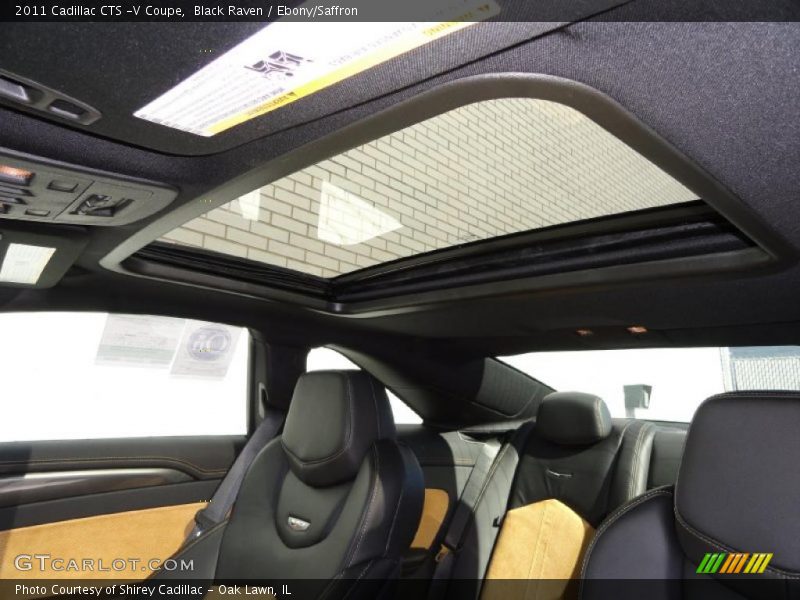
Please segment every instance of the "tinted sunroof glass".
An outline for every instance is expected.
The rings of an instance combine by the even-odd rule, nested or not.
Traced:
[[[197,247],[324,277],[332,277],[389,261],[472,242],[548,226],[690,201],[698,196],[600,126],[570,107],[545,100],[515,98],[484,101],[454,109],[306,168],[215,209],[168,233],[160,241]]]

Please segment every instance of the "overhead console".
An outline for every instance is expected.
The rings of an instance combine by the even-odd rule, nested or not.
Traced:
[[[0,219],[8,219],[88,225],[113,226],[125,225],[156,213],[170,204],[176,195],[176,191],[157,184],[84,169],[31,157],[0,151]]]

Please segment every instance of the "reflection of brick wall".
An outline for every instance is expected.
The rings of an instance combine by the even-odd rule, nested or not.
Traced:
[[[393,259],[477,239],[561,223],[694,199],[693,194],[587,118],[566,107],[548,102],[523,99],[504,99],[469,105],[372,142],[325,161],[262,188],[259,218],[256,222],[243,218],[237,200],[215,209],[167,235],[164,239],[321,275],[330,276]],[[404,227],[366,242],[344,247],[319,241],[316,233],[322,180],[353,193],[401,223]]]

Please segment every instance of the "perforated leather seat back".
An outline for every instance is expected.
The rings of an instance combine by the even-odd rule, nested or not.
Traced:
[[[228,522],[197,540],[192,546],[206,545],[216,549],[216,557],[209,559],[210,549],[200,559],[214,560],[213,577],[218,580],[292,581],[295,591],[302,588],[302,597],[374,597],[398,571],[401,557],[411,542],[421,515],[424,488],[421,470],[412,452],[396,443],[391,411],[384,389],[365,373],[353,371],[308,373],[301,378],[292,401],[283,435],[267,445],[250,465]],[[199,550],[186,548],[195,555]]]
[[[653,490],[620,509],[602,524],[584,563],[583,599],[592,600],[609,597],[676,600],[686,598],[739,599],[743,598],[784,600],[800,597],[800,520],[796,517],[800,499],[800,394],[785,392],[752,392],[717,395],[700,406],[690,427],[675,492],[670,486]],[[700,568],[708,553],[715,557],[711,568]]]

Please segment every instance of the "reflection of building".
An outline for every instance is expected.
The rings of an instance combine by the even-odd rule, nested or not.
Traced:
[[[740,347],[720,349],[725,391],[767,389],[800,390],[800,346],[776,346],[774,347]]]

